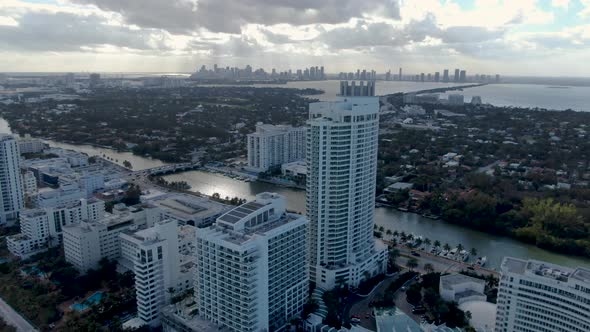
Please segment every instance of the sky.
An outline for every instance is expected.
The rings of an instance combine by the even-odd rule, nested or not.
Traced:
[[[314,65],[324,66],[329,73],[354,71],[358,68],[374,69],[381,73],[403,67],[405,73],[433,72],[457,68],[466,69],[468,73],[539,76],[567,76],[590,77],[590,0],[291,0],[0,0],[0,71],[9,72],[91,72],[192,72],[202,65],[239,66],[251,65],[257,68],[284,70]]]

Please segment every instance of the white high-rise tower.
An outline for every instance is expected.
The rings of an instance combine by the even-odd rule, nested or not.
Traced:
[[[0,225],[13,224],[18,218],[18,213],[24,206],[23,191],[22,180],[19,167],[20,156],[18,143],[12,135],[0,134],[0,221]]]
[[[385,271],[387,262],[387,249],[380,241],[376,241],[373,236],[379,119],[379,98],[365,95],[361,97],[355,96],[339,97],[338,101],[311,103],[309,110],[306,157],[308,170],[307,183],[307,214],[310,221],[310,273],[311,281],[321,288],[330,289],[338,285],[344,284],[355,287],[363,280]]]

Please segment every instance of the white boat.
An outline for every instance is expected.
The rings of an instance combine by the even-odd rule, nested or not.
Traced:
[[[482,267],[486,264],[487,260],[487,257],[485,256],[481,257],[479,257],[476,262],[475,265],[481,267]]]
[[[458,255],[457,260],[460,260],[464,262],[468,260],[470,255],[466,250],[461,250]]]

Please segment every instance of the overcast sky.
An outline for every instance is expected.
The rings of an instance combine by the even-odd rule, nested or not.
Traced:
[[[189,72],[202,65],[245,66],[284,69],[312,65],[325,66],[327,72],[352,71],[358,68],[375,68],[379,73],[402,66],[405,72],[433,72],[448,68],[466,68],[469,74],[479,73],[512,75],[559,76],[590,76],[590,0],[262,0],[0,0],[0,71]]]

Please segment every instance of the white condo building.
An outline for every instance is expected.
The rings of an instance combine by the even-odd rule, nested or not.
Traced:
[[[501,267],[501,275],[497,303],[496,332],[503,332],[521,331],[526,332],[583,332],[590,331],[590,270],[583,268],[572,269],[544,262],[532,260],[524,260],[506,257],[503,261]]]
[[[201,317],[216,324],[221,328],[231,331],[280,331],[290,319],[300,314],[308,296],[308,275],[305,251],[306,243],[307,219],[302,215],[286,213],[285,197],[268,192],[256,195],[256,200],[235,208],[220,217],[212,227],[198,230],[196,245],[196,267],[197,271],[195,289],[198,310]]]
[[[379,120],[379,99],[375,97],[339,97],[338,101],[311,103],[309,109],[306,161],[307,159],[307,215],[310,220],[309,234],[310,250],[310,279],[320,288],[331,289],[340,284],[345,284],[355,287],[364,279],[385,272],[387,261],[387,248],[383,243],[375,240],[373,235]]]
[[[193,226],[184,226],[178,227],[176,220],[162,220],[155,223],[153,227],[137,231],[130,231],[120,234],[122,258],[133,262],[133,271],[135,275],[135,283],[138,314],[136,326],[147,324],[153,326],[160,326],[160,311],[163,306],[170,303],[171,298],[193,287],[194,269],[193,271],[194,257],[187,248],[183,248],[183,242],[194,242],[194,236],[195,230]]]
[[[17,140],[12,135],[0,134],[0,225],[12,224],[17,221],[19,212],[24,206],[24,197],[22,179],[19,166],[20,160],[20,154]]]
[[[27,209],[20,212],[20,225],[21,233],[7,237],[7,246],[11,253],[18,257],[25,258],[29,256],[46,250],[50,247],[59,245],[62,241],[62,231],[65,226],[84,221],[93,221],[104,217],[105,209],[105,205],[103,201],[92,199],[88,200],[83,199],[64,205],[56,207],[41,209]]]
[[[84,273],[90,269],[97,268],[101,259],[106,258],[110,260],[117,260],[121,255],[121,250],[119,234],[146,224],[146,220],[142,218],[138,220],[141,215],[128,214],[111,214],[94,221],[84,221],[63,227],[63,240],[64,254],[66,261],[72,264],[79,272]]]
[[[285,163],[301,160],[305,158],[305,147],[306,127],[295,127],[283,125],[276,125],[257,123],[255,132],[247,135],[248,167],[253,170],[259,172],[263,172],[274,166],[279,166]]]
[[[47,145],[40,140],[38,139],[31,138],[31,137],[27,135],[26,137],[19,140],[18,141],[19,149],[21,154],[34,153],[40,153],[44,151],[47,147]]]
[[[36,177],[32,171],[23,171],[22,174],[23,188],[24,192],[28,195],[33,195],[37,193],[37,187],[38,189]]]

